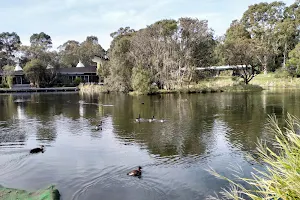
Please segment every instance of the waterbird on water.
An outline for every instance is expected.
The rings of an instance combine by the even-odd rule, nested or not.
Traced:
[[[142,170],[141,172],[142,167],[140,165],[137,170],[132,170],[131,172],[127,173],[127,175],[132,176],[141,176],[142,174]]]
[[[95,128],[96,130],[100,130],[98,129],[102,130],[102,124],[103,122],[101,120],[100,122]]]
[[[136,122],[140,122],[141,118],[140,117],[140,113],[137,119],[136,117]]]
[[[40,145],[42,146],[39,148],[35,148],[30,150],[30,152],[31,154],[36,153],[42,152],[43,154],[44,150],[44,145]]]
[[[166,121],[167,120],[161,119],[159,120],[158,121],[162,123]]]
[[[154,115],[150,120],[149,118],[149,122],[153,122],[155,120]]]

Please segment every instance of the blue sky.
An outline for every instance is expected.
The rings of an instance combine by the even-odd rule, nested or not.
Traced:
[[[52,37],[53,47],[57,47],[70,39],[76,40],[82,42],[89,35],[93,35],[97,36],[101,45],[106,49],[110,46],[111,39],[109,35],[120,27],[129,26],[137,30],[161,19],[177,19],[180,17],[190,17],[202,19],[207,19],[211,28],[215,30],[216,35],[220,35],[224,34],[232,20],[240,18],[249,5],[260,2],[262,0],[126,0],[30,0],[1,0],[1,5],[0,10],[1,28],[0,32],[7,31],[9,32],[16,31],[21,38],[23,44],[29,44],[29,37],[34,33],[38,33],[43,31]],[[288,5],[294,2],[294,0],[285,0],[284,2]],[[263,0],[269,2],[269,0]]]

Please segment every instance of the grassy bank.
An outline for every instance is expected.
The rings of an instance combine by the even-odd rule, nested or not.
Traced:
[[[234,78],[230,76],[223,76],[210,78],[200,81],[197,83],[193,83],[189,85],[185,85],[171,90],[158,90],[152,93],[153,94],[179,93],[204,93],[227,92],[231,92],[260,91],[264,89],[277,88],[288,88],[293,89],[300,88],[300,78],[294,78],[290,77],[284,78],[276,78],[274,73],[271,73],[267,75],[260,74],[253,78],[249,85],[242,84],[242,79]],[[105,86],[97,85],[80,85],[79,87],[81,92],[90,94],[101,93],[105,93],[109,92],[109,88]],[[141,95],[141,93],[135,92],[130,92],[131,95]]]
[[[300,88],[300,78],[284,77],[286,78],[276,78],[274,73],[272,73],[265,75],[261,74],[256,76],[251,82],[251,84],[259,85],[265,89],[272,88]]]
[[[249,85],[245,85],[236,81],[232,80],[232,77],[213,77],[215,78],[206,79],[197,83],[193,83],[189,85],[186,85],[175,87],[175,89],[167,90],[163,89],[155,91],[148,95],[162,94],[179,93],[208,93],[231,92],[236,92],[255,91],[259,91],[263,90],[263,88],[259,86],[250,84]],[[110,92],[109,88],[107,88],[107,86],[92,84],[80,84],[78,88],[79,88],[81,93],[86,94],[93,94],[106,93]],[[142,95],[144,94],[136,91],[133,91],[128,93],[131,95]]]

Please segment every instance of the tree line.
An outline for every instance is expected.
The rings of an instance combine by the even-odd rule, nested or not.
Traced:
[[[111,90],[128,92],[132,90],[149,93],[158,89],[173,89],[188,84],[195,83],[208,76],[210,72],[196,70],[196,68],[208,67],[214,65],[244,65],[241,74],[245,84],[249,83],[255,74],[272,72],[276,70],[283,70],[293,75],[300,75],[300,68],[298,67],[300,60],[299,30],[300,26],[300,1],[296,0],[291,6],[279,1],[250,5],[241,18],[233,21],[223,36],[217,37],[209,26],[208,21],[191,18],[181,18],[177,20],[169,19],[160,20],[140,30],[134,30],[129,27],[122,28],[111,34],[112,40],[109,50],[105,51],[98,42],[98,38],[94,36],[88,36],[84,42],[80,43],[71,39],[60,46],[57,51],[51,51],[52,41],[50,36],[43,32],[31,35],[29,46],[22,45],[19,36],[15,33],[0,33],[0,67],[14,65],[17,56],[26,73],[30,71],[34,79],[43,80],[46,66],[50,65],[55,68],[64,67],[75,67],[79,59],[86,65],[92,65],[92,59],[95,55],[102,56],[107,55],[109,60],[104,60],[98,68],[98,75],[102,77]],[[38,70],[31,70],[33,66],[39,66]]]

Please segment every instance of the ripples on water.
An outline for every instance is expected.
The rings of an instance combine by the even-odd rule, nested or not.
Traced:
[[[258,138],[270,138],[265,132],[266,118],[267,114],[277,113],[284,117],[284,113],[293,109],[297,103],[294,98],[289,99],[288,95],[278,96],[257,93],[259,94],[240,94],[174,95],[168,95],[144,97],[132,97],[124,95],[103,95],[99,97],[83,97],[76,94],[44,94],[0,95],[0,184],[9,187],[31,190],[37,190],[52,184],[56,184],[62,195],[62,199],[203,199],[226,186],[226,182],[216,179],[205,171],[210,166],[225,175],[230,177],[231,173],[229,169],[231,165],[239,165],[248,177],[252,166],[257,164],[247,159],[246,154],[255,152],[255,144]],[[154,115],[156,119],[167,119],[165,123],[134,122],[139,113],[142,118],[149,119]],[[45,154],[29,155],[29,150],[43,143],[46,147]],[[140,165],[144,168],[141,179],[125,175]],[[95,127],[101,119],[103,123],[102,130],[96,131]]]

